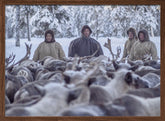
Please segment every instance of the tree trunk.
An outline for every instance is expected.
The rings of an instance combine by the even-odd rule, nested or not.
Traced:
[[[29,19],[30,13],[29,15],[30,10],[30,6],[26,6],[27,8],[27,27],[28,37],[28,41],[31,41],[30,30]]]
[[[19,29],[20,15],[20,6],[18,4],[16,7],[16,41],[15,46],[20,47],[20,34]]]
[[[154,37],[154,34],[152,26],[151,27],[151,36]]]
[[[96,5],[95,8],[95,15],[96,19],[95,17],[96,21],[95,26],[96,24],[95,29],[96,31],[95,32],[96,40],[98,40],[99,29],[98,26],[99,26],[98,23],[98,14],[96,10]]]

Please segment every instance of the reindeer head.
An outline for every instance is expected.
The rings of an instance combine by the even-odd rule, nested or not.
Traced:
[[[127,84],[132,86],[136,88],[149,88],[149,85],[148,84],[144,79],[137,75],[133,73],[129,72],[127,74],[126,72],[125,79],[125,80]]]

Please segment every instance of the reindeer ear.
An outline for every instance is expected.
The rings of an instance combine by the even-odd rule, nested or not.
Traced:
[[[44,65],[44,61],[42,59],[41,61],[40,59],[39,64]]]
[[[80,87],[79,89],[76,89],[69,91],[68,99],[67,100],[68,104],[73,100],[77,99],[79,96],[81,92],[81,91]]]
[[[133,80],[131,72],[127,72],[127,74],[125,76],[125,80],[128,85],[132,83]]]
[[[139,66],[140,65],[135,65],[131,67],[130,66],[129,70],[135,71]]]
[[[116,71],[117,70],[119,69],[119,66],[116,61],[112,61],[113,65]]]
[[[107,72],[107,74],[106,72],[107,76],[111,78],[112,80],[115,76],[114,72]]]
[[[43,87],[39,85],[36,85],[34,86],[37,91],[38,91],[41,96],[44,96],[46,92],[44,88]]]
[[[94,77],[92,78],[90,78],[87,85],[89,88],[95,81],[96,83],[96,78]]]
[[[64,80],[66,84],[70,84],[71,80],[72,79],[68,76],[66,75],[62,75],[64,76]]]

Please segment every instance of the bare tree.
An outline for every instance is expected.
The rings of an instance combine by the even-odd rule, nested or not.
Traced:
[[[16,41],[15,45],[19,47],[20,47],[20,30],[19,32],[20,26],[20,6],[18,4],[16,7]]]
[[[31,41],[30,30],[29,20],[30,14],[30,6],[28,5],[25,6],[26,11],[26,15],[27,23],[27,27],[28,37],[28,41]]]

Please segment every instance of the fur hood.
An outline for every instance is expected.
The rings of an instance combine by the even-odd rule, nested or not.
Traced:
[[[137,39],[137,37],[136,30],[134,28],[130,28],[127,30],[127,34],[128,36],[129,32],[132,32],[135,39]]]
[[[148,33],[146,30],[140,30],[138,33],[138,39],[141,32],[142,33],[144,34],[144,41],[150,41]],[[139,40],[140,40],[140,39],[139,38]]]
[[[45,42],[48,43],[50,43],[55,42],[54,35],[53,31],[51,30],[47,30],[45,33]],[[52,40],[49,42],[46,40],[46,38],[47,34],[51,34],[52,36]]]
[[[85,29],[88,29],[90,31],[90,35],[92,32],[91,28],[87,25],[84,25],[81,31],[82,35],[84,33]]]

